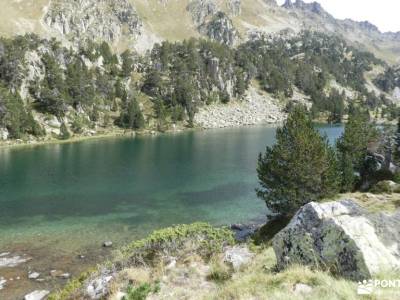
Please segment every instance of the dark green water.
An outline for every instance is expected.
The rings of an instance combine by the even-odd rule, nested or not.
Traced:
[[[247,128],[191,132],[151,137],[101,139],[69,144],[43,146],[19,149],[0,149],[0,249],[12,249],[13,245],[27,244],[34,249],[40,245],[48,252],[55,251],[74,252],[109,239],[120,244],[142,236],[154,229],[174,224],[206,221],[216,224],[226,224],[247,221],[264,216],[266,212],[264,203],[257,199],[254,191],[257,186],[256,165],[258,153],[274,142],[275,129],[267,127],[251,127]],[[339,137],[342,127],[321,127],[331,140]]]

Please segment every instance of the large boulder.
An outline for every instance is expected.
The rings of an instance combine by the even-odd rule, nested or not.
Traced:
[[[273,246],[277,259],[278,267],[283,268],[291,264],[301,264],[326,269],[350,279],[357,280],[370,278],[380,271],[400,269],[400,251],[399,247],[400,235],[400,212],[393,215],[379,214],[371,214],[351,200],[341,200],[343,201],[324,203],[320,204],[312,202],[301,208],[286,227],[273,238]]]

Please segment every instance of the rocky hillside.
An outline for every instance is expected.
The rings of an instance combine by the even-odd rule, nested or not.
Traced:
[[[400,33],[381,33],[376,26],[367,22],[357,22],[350,20],[336,20],[317,3],[306,3],[301,0],[289,0],[280,8],[274,0],[185,0],[181,1],[169,0],[125,0],[116,2],[112,0],[82,0],[66,1],[62,0],[18,1],[7,1],[0,22],[0,33],[8,36],[30,32],[34,32],[46,38],[55,37],[66,42],[78,43],[86,37],[113,42],[115,46],[126,48],[149,49],[156,40],[181,40],[202,35],[230,45],[238,44],[260,34],[275,34],[285,30],[295,33],[305,29],[309,29],[342,35],[349,42],[373,53],[392,64],[398,62]]]

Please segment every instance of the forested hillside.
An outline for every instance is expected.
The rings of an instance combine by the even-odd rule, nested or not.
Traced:
[[[191,127],[196,125],[193,118],[200,107],[214,103],[227,103],[231,101],[240,101],[251,83],[258,82],[260,87],[279,101],[284,109],[290,109],[294,91],[300,91],[309,101],[312,114],[316,118],[323,114],[330,122],[340,122],[351,104],[367,106],[372,112],[384,107],[383,113],[394,109],[385,92],[390,92],[399,82],[391,68],[375,80],[376,85],[384,91],[379,95],[367,89],[364,74],[376,66],[386,67],[385,63],[369,53],[360,51],[349,45],[343,40],[326,34],[305,31],[298,35],[291,35],[276,37],[263,36],[233,48],[227,45],[201,39],[192,39],[181,42],[156,44],[152,50],[143,55],[127,50],[121,53],[114,52],[108,43],[87,42],[78,48],[66,48],[54,39],[41,39],[34,34],[0,39],[0,104],[1,110],[0,125],[11,139],[17,139],[50,135],[66,140],[73,134],[79,134],[115,126],[127,129],[138,129],[167,130],[173,123]]]

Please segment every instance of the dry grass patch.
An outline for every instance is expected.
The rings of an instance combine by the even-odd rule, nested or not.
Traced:
[[[299,266],[294,266],[284,271],[277,273],[275,270],[276,259],[272,248],[266,248],[259,252],[248,267],[234,274],[231,280],[220,286],[217,292],[209,295],[205,299],[333,299],[358,299],[356,293],[357,287],[356,283],[341,279],[337,279],[324,272],[318,271],[313,271],[307,267]],[[312,289],[311,293],[307,294],[303,294],[295,293],[294,288],[298,283],[309,285]]]
[[[380,212],[391,213],[395,212],[396,210],[400,208],[400,194],[396,193],[390,194],[383,194],[361,193],[350,193],[348,194],[343,194],[339,196],[336,200],[341,199],[349,199],[353,200],[361,206],[368,210],[369,212],[374,213]]]

